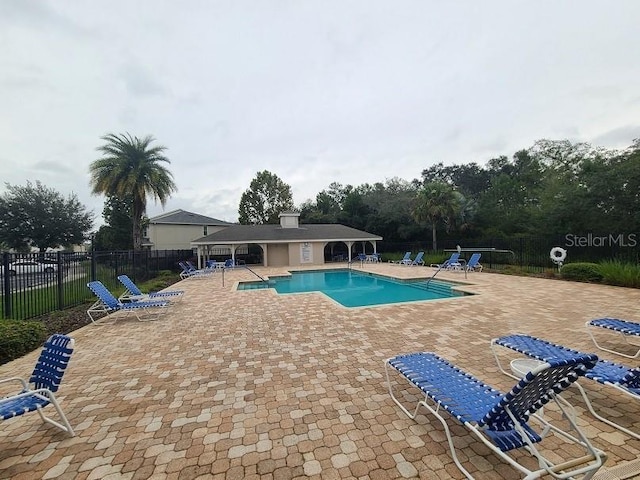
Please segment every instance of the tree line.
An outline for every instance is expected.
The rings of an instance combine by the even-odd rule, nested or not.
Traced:
[[[308,223],[340,223],[381,235],[388,242],[423,241],[431,236],[432,248],[437,249],[437,233],[454,234],[460,238],[509,238],[532,235],[561,235],[582,232],[619,233],[640,231],[640,140],[636,139],[631,146],[623,150],[611,150],[568,141],[539,140],[530,148],[517,151],[511,158],[505,156],[489,159],[485,166],[474,163],[447,165],[439,163],[423,170],[420,179],[406,180],[394,178],[378,183],[355,186],[333,183],[317,194],[315,200],[308,200],[301,205],[301,221]]]
[[[424,242],[430,236],[433,250],[438,250],[437,235],[447,234],[466,239],[485,237],[504,238],[531,235],[553,235],[577,233],[635,233],[640,231],[640,139],[636,139],[627,149],[613,150],[567,141],[540,140],[528,149],[519,150],[510,158],[503,156],[489,159],[486,164],[468,163],[449,165],[438,163],[423,170],[419,179],[408,180],[395,177],[379,182],[354,186],[333,182],[314,197],[295,207],[291,187],[275,174],[266,170],[258,173],[240,199],[239,222],[243,224],[277,223],[279,212],[297,209],[302,223],[338,223],[377,234],[389,242]],[[105,195],[104,224],[95,235],[94,241],[98,249],[139,249],[146,224],[146,207],[149,196],[164,205],[177,187],[167,166],[171,161],[163,154],[167,147],[151,145],[154,137],[109,134],[100,138],[106,143],[96,148],[103,155],[89,165],[91,192]],[[43,251],[48,248],[81,243],[88,238],[93,224],[93,217],[73,194],[66,197],[40,183],[24,186],[7,185],[7,190],[0,198],[0,247],[21,250],[36,247]]]

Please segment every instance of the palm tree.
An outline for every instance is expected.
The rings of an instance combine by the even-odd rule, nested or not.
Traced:
[[[92,193],[122,198],[131,197],[132,201],[133,246],[135,250],[140,250],[142,241],[142,219],[146,212],[147,196],[150,195],[164,206],[171,193],[177,191],[172,174],[161,162],[171,163],[163,154],[167,147],[161,146],[150,147],[151,142],[155,140],[152,136],[147,136],[141,139],[127,133],[122,135],[108,134],[100,138],[107,143],[96,149],[103,153],[103,157],[93,162],[90,167]]]
[[[446,225],[450,225],[454,220],[459,209],[458,198],[455,191],[452,186],[442,182],[429,182],[418,193],[415,206],[413,210],[413,215],[417,222],[428,221],[432,227],[432,232],[433,250],[437,251],[437,242],[436,231],[438,222],[443,221]]]

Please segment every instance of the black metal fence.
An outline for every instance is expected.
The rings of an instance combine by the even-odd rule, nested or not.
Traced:
[[[192,250],[166,250],[154,251],[144,250],[140,251],[119,251],[83,253],[25,254],[1,253],[0,276],[0,318],[26,319],[85,303],[95,298],[85,285],[92,280],[100,280],[109,288],[118,287],[117,276],[123,274],[130,276],[135,282],[147,280],[163,270],[180,271],[177,261],[194,258]],[[640,233],[612,234],[597,235],[593,234],[554,236],[518,237],[507,239],[485,238],[439,238],[440,247],[446,251],[454,251],[459,244],[469,256],[474,249],[482,253],[481,264],[489,268],[498,270],[514,266],[540,272],[555,266],[550,258],[550,250],[555,247],[561,247],[567,250],[566,262],[596,262],[613,259],[634,263],[640,263]],[[378,242],[377,251],[383,254],[390,252],[420,251],[431,252],[431,241],[405,243]]]
[[[619,260],[625,262],[640,263],[640,233],[612,234],[596,234],[590,233],[578,235],[534,236],[504,239],[492,238],[442,238],[438,240],[440,248],[447,252],[454,251],[459,244],[470,256],[470,250],[475,250],[482,253],[482,264],[494,269],[502,269],[512,265],[534,271],[543,271],[554,266],[550,258],[551,248],[560,247],[568,251],[565,263],[586,262],[598,262],[608,260]],[[392,252],[418,251],[433,252],[430,240],[425,242],[400,243],[378,242],[378,252]]]
[[[145,250],[141,251],[123,251],[80,253],[57,252],[53,253],[17,254],[3,253],[0,266],[1,302],[0,318],[26,319],[78,305],[94,299],[93,295],[86,286],[89,281],[100,280],[110,288],[118,285],[117,276],[123,274],[130,276],[135,282],[147,280],[163,270],[180,271],[177,261],[191,258],[194,253],[190,250],[164,250],[154,251]]]

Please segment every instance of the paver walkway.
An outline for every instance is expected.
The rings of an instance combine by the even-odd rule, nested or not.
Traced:
[[[383,359],[403,352],[434,351],[498,388],[509,389],[514,382],[498,372],[489,346],[490,338],[514,332],[532,334],[585,351],[595,351],[582,325],[588,319],[609,315],[640,321],[640,290],[484,273],[469,274],[469,289],[480,295],[449,300],[346,310],[320,294],[280,296],[269,290],[235,291],[235,282],[255,278],[249,271],[238,269],[225,272],[225,286],[219,273],[208,279],[186,280],[171,287],[187,290],[186,298],[160,321],[141,323],[132,318],[103,326],[90,325],[73,333],[77,347],[60,391],[62,406],[78,435],[72,439],[31,414],[0,423],[0,478],[23,479],[45,478],[74,479],[196,478],[247,479],[335,478],[386,479],[393,478],[462,479],[450,456],[441,425],[431,417],[421,416],[415,422],[405,417],[389,398],[383,376]],[[608,467],[640,457],[640,441],[626,436],[589,416],[578,394],[566,394],[576,407],[580,423],[596,445],[609,453]],[[451,421],[464,465],[479,479],[513,479],[519,475]],[[586,387],[600,406],[631,428],[640,431],[640,408],[627,398],[589,383]],[[431,275],[430,268],[365,263],[364,270],[406,277]],[[0,367],[0,378],[29,375],[39,351]],[[260,275],[283,273],[285,269],[255,268]],[[438,276],[463,281],[463,274],[446,273]],[[600,357],[627,363],[603,351]],[[560,441],[556,451],[567,453]]]

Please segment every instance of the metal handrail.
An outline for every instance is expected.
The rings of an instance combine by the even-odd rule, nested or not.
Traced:
[[[440,271],[444,265],[444,263],[442,264],[440,264],[438,268],[431,277],[427,280],[425,284],[424,285],[427,289],[430,282]]]
[[[252,273],[257,277],[263,282],[268,283],[268,280],[265,279],[246,265],[242,265],[242,266],[239,265],[235,268],[240,267],[244,268]]]

